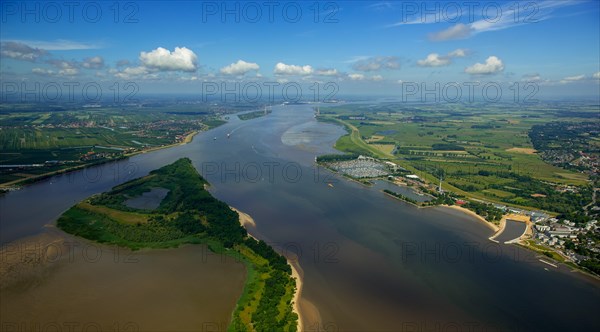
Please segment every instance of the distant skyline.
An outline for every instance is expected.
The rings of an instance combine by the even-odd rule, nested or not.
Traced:
[[[315,83],[335,82],[339,95],[352,94],[396,95],[409,85],[434,88],[436,82],[453,89],[470,84],[498,83],[506,96],[517,81],[521,95],[532,91],[522,88],[528,81],[540,88],[536,95],[542,97],[600,96],[600,1],[467,2],[354,2],[198,2],[194,1],[94,2],[23,2],[3,1],[1,5],[0,53],[1,57],[0,72],[3,82],[96,82],[108,86],[114,83],[136,82],[140,93],[200,93],[206,86],[201,82],[234,83],[262,82],[298,83],[307,89]]]

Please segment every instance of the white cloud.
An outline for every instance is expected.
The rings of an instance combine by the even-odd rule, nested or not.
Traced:
[[[38,48],[34,48],[27,45],[23,43],[13,42],[4,42],[0,44],[0,56],[13,59],[33,62],[42,56],[46,54],[46,51]]]
[[[348,77],[352,80],[363,80],[365,79],[365,75],[361,74],[349,74]]]
[[[417,65],[424,67],[435,67],[444,66],[448,65],[452,63],[452,58],[461,57],[465,57],[469,51],[466,49],[457,49],[444,56],[441,56],[437,53],[432,53],[427,56],[426,59],[418,60]]]
[[[52,59],[46,62],[48,63],[59,69],[58,74],[58,75],[69,76],[73,76],[78,74],[79,73],[78,64],[74,61],[69,61]]]
[[[462,39],[466,38],[470,36],[473,28],[462,23],[457,24],[452,26],[446,29],[429,35],[429,39],[433,41],[441,41],[458,39]]]
[[[482,75],[493,74],[504,70],[504,65],[498,57],[494,56],[489,56],[486,60],[484,64],[480,63],[476,63],[469,67],[465,68],[465,72],[469,74],[478,75]]]
[[[571,83],[583,80],[585,79],[585,75],[577,75],[575,76],[571,76],[563,78],[563,79],[559,82],[564,84],[568,83]]]
[[[521,81],[530,82],[538,82],[542,81],[542,80],[541,76],[537,73],[534,73],[530,74],[524,74]]]
[[[259,64],[246,62],[242,60],[239,60],[235,63],[233,63],[220,69],[220,73],[227,75],[243,75],[250,71],[256,70],[256,71],[260,69],[260,68]]]
[[[446,57],[440,57],[440,55],[436,53],[431,53],[425,58],[427,59],[419,60],[418,59],[417,63],[419,66],[426,67],[432,67],[445,66],[450,64],[451,62],[450,58]]]
[[[600,79],[600,71],[598,72],[597,72],[592,75],[594,77],[592,78]]]
[[[99,56],[89,58],[85,58],[81,65],[85,68],[88,69],[100,69],[104,67],[104,60],[103,58]]]
[[[122,79],[140,78],[149,74],[150,74],[149,69],[143,66],[138,66],[136,67],[127,67],[125,68],[121,71],[111,70],[110,72],[114,74],[115,77]]]
[[[67,68],[59,70],[59,75],[68,76],[73,76],[78,74],[79,72],[79,70],[75,68]]]
[[[280,62],[278,63],[277,63],[274,69],[274,73],[277,75],[308,75],[312,74],[314,70],[313,69],[310,65],[301,66],[293,65],[288,65]]]
[[[47,69],[41,68],[34,68],[32,69],[32,73],[37,75],[44,76],[74,76],[78,74],[79,70],[76,68],[69,67],[65,67],[65,68],[55,71]]]
[[[379,75],[367,76],[363,74],[357,73],[347,74],[348,79],[349,79],[353,81],[383,81],[384,79],[382,75]]]
[[[37,75],[44,76],[52,76],[56,74],[54,71],[46,69],[40,68],[33,68],[32,71],[32,73]]]
[[[173,52],[161,47],[158,48],[150,52],[141,52],[139,58],[143,65],[149,68],[161,71],[179,71],[194,72],[197,68],[197,57],[195,53],[186,47],[176,47]]]

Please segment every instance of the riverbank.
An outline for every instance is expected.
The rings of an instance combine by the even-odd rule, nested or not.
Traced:
[[[256,227],[256,223],[255,222],[251,216],[233,207],[230,207],[231,209],[239,214],[239,220],[241,225],[245,228],[249,226]],[[247,234],[251,236],[253,235],[249,234]]]
[[[199,131],[194,131],[188,134],[187,134],[185,138],[180,142],[175,143],[167,145],[155,147],[148,149],[143,150],[134,152],[130,154],[126,154],[127,158],[141,153],[146,153],[155,151],[169,148],[187,144],[191,142],[192,141],[194,136],[201,132]]]
[[[501,225],[496,225],[488,221],[484,218],[476,213],[470,210],[460,206],[454,205],[448,205],[444,204],[442,205],[438,205],[441,207],[456,210],[473,217],[479,221],[480,221],[486,225],[496,233],[491,237],[497,236],[495,235],[499,234],[504,228],[504,226],[501,221]]]
[[[381,192],[387,196],[392,198],[403,202],[407,204],[409,204],[417,208],[423,208],[427,206],[422,206],[415,203],[406,199],[407,198],[403,196],[401,197],[397,196],[385,191],[386,190],[380,190]]]
[[[293,311],[298,317],[298,331],[304,331],[303,316],[301,313],[299,302],[300,301],[303,284],[302,278],[299,272],[301,269],[297,261],[291,261],[286,256],[287,264],[291,266],[292,276],[295,280],[296,286],[296,290],[294,294],[293,303]],[[248,230],[248,226],[256,227],[256,223],[250,215],[230,206],[231,209],[239,214],[239,221],[242,226]],[[249,236],[256,239],[254,236],[248,233]]]
[[[151,152],[187,144],[191,142],[194,136],[201,132],[199,131],[194,131],[190,133],[180,142],[162,146],[155,147],[148,149],[123,154],[122,156],[116,158],[106,159],[98,162],[87,164],[79,165],[32,176],[25,178],[11,181],[0,184],[0,190],[5,190],[9,191],[24,186],[38,182],[53,176],[65,174],[87,168],[121,160],[129,158],[139,154]]]
[[[302,279],[297,267],[296,266],[298,261],[291,263],[288,258],[288,263],[291,267],[292,271],[292,276],[296,281],[296,289],[293,300],[294,305],[293,306],[293,311],[298,317],[298,331],[304,331],[303,317],[301,314],[300,307],[299,303],[303,285]]]

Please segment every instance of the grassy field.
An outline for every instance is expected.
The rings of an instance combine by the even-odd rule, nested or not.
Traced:
[[[99,205],[93,205],[87,202],[82,202],[76,205],[76,207],[82,210],[108,218],[124,223],[129,224],[144,224],[148,222],[149,216],[146,214],[127,211],[123,211]]]
[[[599,112],[595,107],[581,106],[575,110],[551,105],[546,107],[521,107],[517,105],[406,105],[398,103],[383,103],[376,105],[353,105],[335,106],[322,110],[319,120],[341,123],[349,133],[337,141],[335,147],[339,150],[351,153],[367,154],[385,160],[390,160],[408,169],[422,178],[434,183],[438,183],[439,173],[443,174],[445,188],[456,193],[470,197],[517,206],[528,206],[532,203],[530,193],[517,184],[529,176],[540,184],[527,190],[549,189],[541,185],[547,182],[562,185],[585,186],[590,184],[587,175],[557,167],[544,162],[533,148],[528,133],[532,126],[553,121],[590,121]]]

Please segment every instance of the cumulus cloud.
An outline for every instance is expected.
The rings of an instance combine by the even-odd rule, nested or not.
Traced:
[[[600,79],[600,71],[598,72],[597,72],[592,75],[594,77],[592,78]]]
[[[46,69],[40,68],[33,68],[32,71],[32,73],[37,75],[44,76],[54,76],[56,73],[54,71]]]
[[[350,80],[363,80],[365,79],[365,75],[361,74],[357,74],[355,73],[353,74],[349,74],[348,77]]]
[[[361,71],[365,72],[376,71],[383,69],[390,69],[394,70],[396,69],[400,69],[400,63],[398,57],[392,56],[382,56],[378,57],[372,57],[356,61],[352,67],[354,70]]]
[[[274,69],[274,73],[277,75],[308,75],[312,74],[314,70],[313,69],[310,65],[301,66],[295,65],[288,65],[280,62],[278,63],[277,63]]]
[[[448,65],[452,63],[452,58],[463,57],[467,56],[468,50],[464,49],[457,49],[444,56],[442,56],[437,53],[432,53],[428,55],[425,59],[419,60],[417,61],[417,65],[423,67],[435,67],[444,66]]]
[[[121,71],[111,70],[110,72],[116,77],[122,79],[140,78],[149,74],[150,74],[149,69],[143,66],[138,66],[136,67],[127,67],[125,68]]]
[[[197,57],[195,53],[186,47],[176,47],[173,52],[159,46],[157,49],[149,52],[141,52],[139,58],[143,66],[160,71],[178,71],[193,72],[197,70]]]
[[[58,69],[58,75],[67,76],[73,76],[78,74],[79,72],[78,66],[77,62],[73,61],[69,61],[53,59],[46,62],[52,65]]]
[[[489,56],[486,60],[484,64],[480,63],[476,63],[469,67],[465,68],[465,72],[469,74],[476,75],[487,75],[496,73],[504,70],[504,65],[502,61],[498,57],[494,56]]]
[[[81,65],[82,65],[83,68],[90,69],[100,69],[104,67],[104,60],[103,58],[99,56],[94,56],[96,57],[91,57],[85,58]]]
[[[121,70],[111,69],[108,72],[117,78],[124,79],[155,79],[159,78],[159,72],[173,72],[177,71],[188,72],[195,72],[197,69],[197,55],[192,51],[185,47],[176,47],[172,52],[164,48],[159,47],[149,52],[141,51],[139,57],[140,65],[136,66],[130,66],[129,60],[121,60],[117,62],[117,67],[122,68]]]
[[[426,67],[432,67],[445,66],[450,64],[451,62],[450,58],[444,56],[440,57],[440,55],[436,53],[431,53],[425,58],[427,59],[418,60],[417,63],[419,66]]]
[[[37,75],[44,76],[73,76],[77,75],[79,72],[78,68],[72,67],[65,62],[65,66],[58,66],[59,70],[58,71],[54,71],[49,69],[41,68],[37,67],[32,69],[32,73]]]
[[[429,39],[433,41],[442,41],[449,40],[462,39],[466,38],[470,36],[473,28],[462,23],[457,24],[452,26],[446,29],[429,35]]]
[[[46,50],[31,47],[23,43],[15,42],[4,42],[0,44],[0,56],[2,57],[32,62],[43,56],[47,54]]]
[[[256,70],[255,71],[259,70],[260,66],[258,65],[259,64],[246,62],[242,60],[239,60],[235,63],[233,63],[220,69],[220,73],[227,75],[243,75],[250,71]]]

